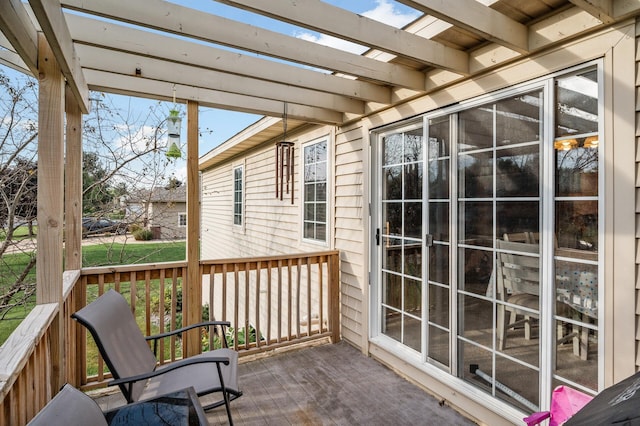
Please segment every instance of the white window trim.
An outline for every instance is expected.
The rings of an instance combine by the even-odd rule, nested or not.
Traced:
[[[332,232],[331,197],[333,185],[333,175],[331,172],[332,146],[333,134],[327,134],[322,136],[301,144],[300,149],[299,175],[300,195],[300,240],[305,243],[323,247],[329,247],[332,236]],[[304,193],[305,185],[304,170],[305,166],[304,157],[304,151],[305,147],[323,142],[326,142],[327,148],[326,175],[326,202],[325,241],[304,237],[304,212],[305,206]]]
[[[187,225],[187,213],[185,212],[181,212],[179,213],[178,214],[178,227],[186,227]],[[184,224],[183,226],[182,222],[181,218],[184,217]]]
[[[233,167],[232,172],[232,208],[231,221],[234,229],[239,229],[244,231],[246,222],[245,205],[246,190],[245,185],[245,164],[243,163]],[[240,194],[241,200],[240,199],[241,211],[240,217],[241,223],[236,225],[235,218],[235,211],[236,199],[235,180],[236,182],[235,174],[238,169],[241,171],[241,184],[242,186]]]

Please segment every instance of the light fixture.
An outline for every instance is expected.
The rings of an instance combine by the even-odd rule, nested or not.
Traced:
[[[168,145],[169,147],[165,155],[171,159],[177,159],[181,158],[181,151],[179,147],[181,127],[182,120],[180,116],[180,112],[177,108],[175,90],[175,84],[173,90],[173,107],[170,109],[169,114],[166,120],[167,122]]]
[[[567,151],[577,147],[579,142],[575,139],[561,139],[563,140],[558,140],[554,142],[554,149],[562,151]]]
[[[585,139],[583,145],[585,148],[598,148],[599,144],[599,139],[597,135],[593,136],[590,136],[586,138]]]
[[[276,143],[276,156],[275,160],[276,170],[276,197],[283,201],[285,190],[287,194],[291,193],[291,205],[294,201],[293,175],[294,171],[294,142],[286,141],[287,121],[287,102],[284,103],[283,122],[283,135],[282,140]]]

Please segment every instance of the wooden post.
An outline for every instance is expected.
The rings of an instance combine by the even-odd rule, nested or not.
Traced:
[[[65,193],[65,224],[64,228],[65,242],[65,270],[79,270],[82,266],[82,253],[81,249],[82,229],[82,116],[80,108],[68,86],[65,97],[66,125]]]
[[[78,103],[69,86],[66,86],[65,94],[66,134],[65,164],[64,237],[65,242],[64,265],[65,270],[80,270],[82,266],[82,226],[81,222],[82,210],[82,112]],[[65,365],[67,369],[65,381],[77,387],[81,385],[82,369],[83,363],[81,362],[85,345],[81,339],[85,337],[83,328],[75,322],[63,317],[61,322],[68,327],[65,334],[67,340],[65,346]],[[84,306],[84,286],[79,285],[71,294],[70,313],[77,311]],[[69,362],[71,358],[75,362]]]
[[[37,304],[62,302],[63,274],[63,227],[64,171],[64,142],[63,138],[64,108],[64,79],[59,66],[43,34],[39,33],[38,39],[39,102],[38,135],[38,177],[37,216],[38,224],[36,266],[37,264],[37,281],[36,300]],[[51,382],[52,389],[57,390],[62,386],[64,377],[63,322],[61,316],[62,308],[52,324],[51,347],[52,367]]]
[[[331,337],[332,343],[337,343],[341,340],[340,301],[340,277],[339,252],[334,252],[328,256],[328,268],[329,292],[328,296],[329,302],[329,325],[331,333]]]
[[[200,322],[202,313],[202,287],[199,262],[200,226],[200,190],[198,164],[199,139],[198,126],[198,118],[199,106],[197,102],[187,101],[187,228],[186,243],[187,275],[183,287],[183,317],[185,321],[185,325]],[[185,348],[187,356],[192,356],[200,353],[201,344],[200,337],[200,331],[196,329],[188,333],[185,337]]]

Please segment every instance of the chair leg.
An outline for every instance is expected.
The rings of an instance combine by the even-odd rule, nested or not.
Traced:
[[[504,349],[506,337],[506,330],[507,326],[505,323],[505,307],[499,304],[497,308],[497,320],[496,325],[498,333],[498,349],[502,351]]]
[[[233,424],[232,416],[230,406],[230,398],[228,393],[225,387],[221,368],[220,363],[216,363],[216,365],[221,386],[221,388],[224,400],[224,403],[229,421],[229,425],[232,426]]]
[[[587,360],[588,356],[588,346],[589,330],[587,327],[583,327],[575,324],[572,326],[573,336],[574,334],[573,343],[573,349],[574,355],[580,357],[581,360]],[[584,322],[588,319],[582,314],[574,316],[575,319],[579,319],[580,321]]]
[[[588,357],[588,345],[589,333],[589,329],[585,327],[582,327],[581,335],[580,340],[581,341],[580,346],[580,357],[581,359],[586,361]]]
[[[230,406],[230,399],[228,393],[225,391],[223,391],[225,406],[227,414],[229,421],[229,425],[232,426],[233,424],[232,416]]]
[[[524,322],[525,338],[527,340],[531,340],[531,320],[530,316],[525,316]]]

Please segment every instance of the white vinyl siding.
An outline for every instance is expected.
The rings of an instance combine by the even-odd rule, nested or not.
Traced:
[[[342,266],[341,273],[342,295],[341,294],[342,332],[344,338],[362,345],[366,345],[367,333],[367,318],[366,302],[368,286],[367,282],[366,243],[365,230],[368,211],[364,207],[367,203],[365,197],[366,191],[362,183],[366,181],[365,166],[367,162],[363,136],[363,128],[359,125],[337,130],[334,157],[335,161],[334,208],[335,221],[334,226],[335,238],[335,249],[340,250]]]

